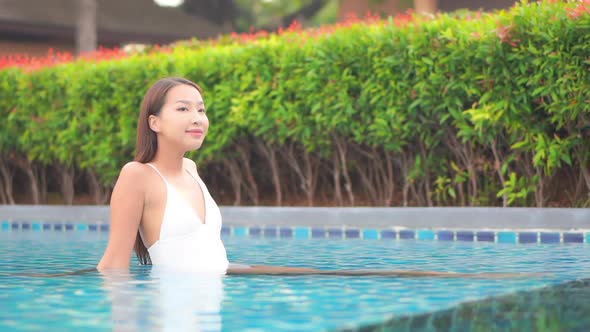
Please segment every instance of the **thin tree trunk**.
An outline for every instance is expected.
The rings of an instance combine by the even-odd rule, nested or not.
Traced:
[[[377,159],[374,152],[368,152],[361,146],[352,145],[360,155],[366,157],[367,160],[364,167],[359,167],[357,171],[360,176],[361,181],[363,189],[365,193],[369,198],[372,204],[377,205],[379,204],[379,199],[378,190],[374,180],[375,174],[377,173],[376,169],[378,166],[379,161]]]
[[[7,204],[7,198],[5,192],[5,188],[3,176],[0,176],[0,204],[4,205]]]
[[[314,160],[310,153],[304,150],[304,157],[306,173],[308,193],[307,192],[308,202],[308,206],[313,206],[314,202],[314,198],[317,181],[318,175],[319,175],[317,171],[319,166],[319,162],[314,162]]]
[[[418,192],[416,188],[416,183],[415,179],[409,179],[410,173],[410,169],[411,165],[415,164],[415,156],[410,157],[403,151],[402,155],[405,165],[405,181],[408,187],[414,198],[419,206],[423,206],[427,204],[426,203],[422,196]],[[407,153],[410,154],[412,153]]]
[[[407,157],[406,153],[402,151],[401,156],[399,160],[401,173],[402,173],[403,183],[402,191],[403,207],[407,207],[409,203],[408,198],[410,189],[409,170],[409,163],[414,161],[413,160],[412,158],[411,162]]]
[[[463,208],[466,204],[466,200],[463,185],[462,183],[456,183],[457,191],[459,196],[460,204]]]
[[[534,196],[535,194],[535,202],[537,207],[543,207],[544,203],[544,195],[543,190],[545,177],[544,176],[542,169],[533,165],[534,153],[530,152],[530,156],[525,156],[522,161],[523,167],[526,174],[529,179],[533,179],[535,175],[538,177],[537,183],[535,185]]]
[[[252,171],[250,164],[250,159],[249,147],[245,147],[242,145],[238,145],[237,150],[242,162],[241,163],[242,168],[245,174],[245,179],[246,181],[242,183],[245,184],[245,188],[249,198],[254,205],[259,205],[259,196],[258,187],[254,177]]]
[[[575,149],[577,159],[580,166],[580,173],[584,180],[588,194],[588,198],[590,198],[590,169],[588,161],[588,157],[584,156],[585,152],[587,155],[587,151],[582,151],[580,147],[579,147]]]
[[[386,168],[384,174],[383,172],[384,193],[385,194],[383,202],[385,206],[391,206],[393,199],[395,191],[395,178],[393,156],[391,152],[385,151],[384,150]]]
[[[374,186],[372,178],[373,178],[374,171],[376,160],[371,162],[367,162],[365,167],[360,167],[358,170],[365,193],[369,196],[372,204],[377,205],[379,200],[376,189]]]
[[[494,169],[496,170],[502,184],[503,187],[505,183],[505,178],[502,172],[502,162],[499,157],[498,150],[497,152],[496,140],[492,140],[491,145],[492,152],[494,157]],[[503,207],[507,207],[508,205],[508,196],[505,192],[503,195]]]
[[[543,170],[539,167],[535,167],[536,173],[538,177],[538,183],[536,187],[535,193],[536,205],[540,208],[544,206],[545,199],[544,194],[544,188],[545,178],[543,174]]]
[[[356,150],[362,155],[368,158],[367,167],[361,167],[357,170],[360,176],[365,190],[375,205],[389,206],[392,204],[395,191],[394,164],[392,152],[381,150],[379,151],[375,148],[371,148],[371,151],[366,151],[361,147],[355,146]]]
[[[95,51],[97,46],[97,22],[98,0],[77,0],[76,38],[76,45],[78,54]]]
[[[340,180],[341,176],[340,161],[337,154],[334,154],[332,159],[333,163],[332,173],[333,177],[334,187],[334,198],[338,206],[343,206],[343,200],[342,195],[341,184]]]
[[[352,188],[352,183],[349,172],[348,168],[347,155],[348,150],[346,146],[346,142],[339,137],[335,135],[334,140],[337,150],[341,164],[342,170],[342,175],[344,176],[345,182],[344,186],[348,197],[349,203],[352,206],[354,206],[355,202],[354,194]]]
[[[25,157],[18,157],[14,160],[18,163],[17,164],[25,173],[29,181],[30,191],[32,200],[32,204],[38,205],[41,201],[40,192],[38,181],[32,163]]]
[[[59,165],[56,167],[59,174],[60,184],[60,188],[65,205],[73,205],[73,202],[75,194],[74,183],[75,171],[73,167]]]
[[[570,203],[575,203],[581,195],[582,191],[585,187],[584,178],[581,170],[580,169],[579,173],[577,168],[572,168],[568,169],[571,171],[572,182],[575,183],[575,188],[572,196],[567,195],[570,200]],[[569,190],[568,192],[566,189],[565,194],[568,194]],[[555,180],[560,181],[559,177],[558,179],[554,179],[555,182]]]
[[[241,194],[242,180],[240,171],[239,167],[234,159],[225,159],[223,162],[229,172],[231,184],[234,191],[234,195],[235,199],[233,205],[237,206],[241,204]]]
[[[433,207],[432,197],[431,199],[430,177],[430,172],[428,168],[428,162],[427,164],[428,158],[426,150],[426,149],[423,142],[421,141],[420,140],[419,145],[420,149],[423,160],[423,167],[425,176],[424,183],[424,187],[425,191],[426,201],[429,207]]]
[[[2,196],[2,204],[7,204],[14,205],[15,203],[13,192],[13,175],[7,162],[4,157],[0,157],[0,179],[3,179],[2,184],[2,188],[0,188],[0,193]]]
[[[411,179],[410,184],[410,190],[414,197],[418,203],[419,206],[423,206],[426,205],[426,204],[423,197],[419,193],[416,187],[415,181]]]
[[[29,180],[32,198],[33,202],[32,203],[36,205],[40,204],[41,200],[39,186],[34,172],[31,164],[28,164],[26,168],[25,167],[25,172]]]
[[[470,182],[470,186],[467,187],[468,197],[477,197],[478,193],[477,177],[477,173],[474,165],[475,153],[471,143],[469,142],[465,143],[461,143],[453,133],[447,130],[447,147],[451,150],[467,171]],[[469,203],[470,206],[474,206],[475,200],[470,198]],[[460,205],[465,206],[465,198],[463,193],[462,204]],[[461,185],[461,187],[461,193],[463,190]]]
[[[281,207],[282,203],[282,192],[280,175],[278,161],[276,157],[276,152],[271,146],[267,146],[260,140],[256,139],[256,146],[258,149],[266,159],[269,164],[272,176],[272,180],[274,187],[276,198],[276,205]]]
[[[317,171],[319,164],[308,151],[302,151],[303,157],[303,165],[300,165],[299,158],[295,154],[295,143],[289,143],[288,148],[284,150],[284,157],[287,161],[289,165],[295,172],[300,182],[300,187],[306,196],[307,198],[308,206],[313,206],[314,201],[314,197],[317,181]]]
[[[37,180],[38,184],[37,186],[39,191],[39,198],[41,204],[45,204],[48,202],[47,191],[48,193],[47,182],[47,169],[44,165],[37,163],[32,163],[32,166],[34,174],[34,178]]]
[[[529,157],[526,153],[521,160],[521,165],[524,172],[527,178],[532,180],[535,175],[539,176],[538,181],[535,185],[534,193],[536,206],[538,207],[542,207],[542,202],[543,201],[539,202],[539,183],[542,187],[543,180],[542,175],[539,175],[537,167],[533,167],[533,153]],[[541,193],[542,195],[542,190]]]
[[[474,206],[478,195],[478,188],[476,172],[473,162],[473,159],[471,159],[467,169],[471,183],[472,192],[472,196],[469,196],[474,198],[476,199],[471,199],[469,200],[469,204],[470,206]]]
[[[281,206],[283,202],[282,199],[282,186],[278,161],[277,154],[275,150],[269,147],[269,162],[271,170],[274,187],[275,187],[276,203],[277,206]]]
[[[89,186],[94,199],[94,202],[98,205],[103,205],[107,203],[108,199],[108,191],[105,187],[101,185],[96,174],[92,171],[88,169],[87,175]]]
[[[589,199],[590,197],[590,171],[585,167],[581,167],[580,172],[585,182],[587,190],[587,195]]]

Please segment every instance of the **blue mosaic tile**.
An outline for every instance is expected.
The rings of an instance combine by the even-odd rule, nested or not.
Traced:
[[[2,224],[2,230],[9,230],[10,228],[10,223],[6,221],[3,221]]]
[[[331,238],[343,238],[343,230],[341,229],[329,229],[328,232],[328,237]]]
[[[537,233],[535,232],[519,232],[519,243],[537,243]]]
[[[97,231],[98,226],[94,224],[90,224],[88,227],[90,231]]]
[[[454,233],[453,231],[445,230],[441,230],[437,232],[438,240],[441,241],[454,241]]]
[[[279,233],[281,238],[292,238],[293,236],[293,230],[290,228],[283,228],[285,227],[281,228],[280,229]]]
[[[494,242],[495,240],[494,232],[492,231],[480,231],[476,233],[476,240],[480,242]]]
[[[418,239],[423,240],[434,240],[435,238],[435,232],[431,230],[418,230]]]
[[[415,232],[412,230],[400,230],[399,233],[399,238],[402,239],[415,239]]]
[[[43,223],[43,230],[51,230],[52,226],[50,223]]]
[[[456,233],[456,237],[457,241],[473,241],[474,239],[474,233],[471,231],[457,231]]]
[[[502,231],[504,232],[498,232],[497,235],[499,244],[500,243],[516,243],[517,238],[516,237],[516,232]]]
[[[76,229],[79,231],[87,231],[88,229],[88,225],[83,223],[80,223],[76,225]]]
[[[11,224],[11,228],[14,229],[19,229],[19,224],[18,222],[14,222]]]
[[[68,230],[72,230],[74,229],[74,225],[69,223],[65,225],[65,229]]]
[[[583,243],[584,238],[582,233],[564,233],[563,236],[563,242],[566,243]]]
[[[42,225],[41,223],[35,222],[36,223],[32,223],[32,230],[39,231],[43,230],[42,229]]]
[[[234,236],[240,237],[244,237],[248,235],[248,228],[244,227],[235,227],[233,231],[234,231]]]
[[[53,227],[54,230],[62,230],[63,226],[62,224],[54,224]]]
[[[364,229],[363,232],[363,238],[366,239],[379,239],[379,231],[375,229]]]
[[[396,231],[394,230],[381,230],[381,238],[384,239],[395,239],[396,237]]]
[[[589,231],[586,235],[586,243],[590,243],[590,233]]]
[[[326,230],[321,228],[312,228],[311,233],[312,238],[325,238],[326,232]]]
[[[110,228],[108,224],[101,224],[100,227],[100,231],[109,231],[109,227]]]
[[[260,227],[253,227],[249,228],[249,235],[253,237],[260,237],[262,233],[262,231]]]
[[[360,238],[360,230],[356,229],[346,229],[345,232],[345,237],[348,238]]]
[[[297,227],[295,230],[295,238],[300,239],[309,239],[311,234],[309,228]]]
[[[560,234],[558,233],[542,232],[540,235],[540,239],[541,243],[560,243]]]
[[[21,229],[25,230],[29,230],[31,227],[30,223],[26,222],[22,222],[21,225]]]
[[[220,234],[226,236],[230,235],[231,231],[231,229],[230,228],[226,226],[222,226]]]
[[[266,237],[273,238],[277,237],[277,229],[275,228],[265,228],[263,231],[264,236]]]

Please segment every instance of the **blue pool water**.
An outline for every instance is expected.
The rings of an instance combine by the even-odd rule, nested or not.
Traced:
[[[101,275],[97,273],[49,278],[6,276],[10,273],[45,273],[69,271],[93,267],[101,257],[108,237],[108,232],[62,232],[2,231],[0,235],[0,331],[70,330],[99,331],[117,329],[128,331],[170,330],[238,331],[315,331],[351,327],[378,322],[397,316],[422,313],[448,308],[462,302],[557,284],[589,276],[590,267],[590,247],[586,244],[505,244],[474,242],[446,242],[402,240],[267,239],[223,237],[230,261],[254,264],[300,266],[327,269],[389,269],[476,272],[547,272],[551,274],[532,278],[498,279],[465,279],[314,276],[236,276],[214,277],[157,274],[149,267],[134,266],[128,275]]]

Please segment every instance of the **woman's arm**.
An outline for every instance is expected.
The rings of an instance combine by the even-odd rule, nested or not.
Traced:
[[[110,204],[110,234],[108,244],[103,256],[97,267],[98,270],[128,268],[129,266],[134,244],[142,216],[145,197],[145,176],[143,172],[143,165],[137,162],[130,162],[123,167],[112,193]]]
[[[271,275],[288,276],[317,275],[344,276],[371,276],[406,277],[410,278],[425,277],[452,278],[471,278],[494,279],[544,276],[548,274],[540,273],[465,273],[411,270],[365,270],[361,269],[357,270],[324,270],[307,268],[276,266],[268,266],[254,265],[250,267],[230,267],[227,271],[227,275]]]

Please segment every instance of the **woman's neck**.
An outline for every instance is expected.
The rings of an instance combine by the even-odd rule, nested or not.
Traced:
[[[155,156],[151,163],[156,164],[158,168],[166,173],[171,175],[178,174],[182,173],[184,168],[183,165],[184,152],[176,150],[159,145]]]

